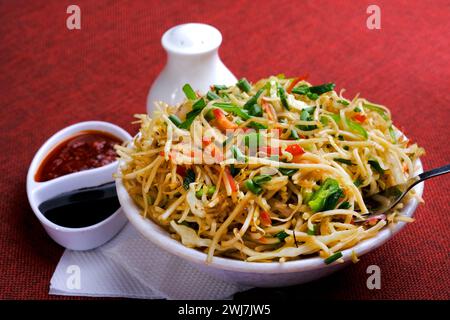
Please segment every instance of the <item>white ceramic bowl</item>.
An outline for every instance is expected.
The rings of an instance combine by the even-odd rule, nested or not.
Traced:
[[[206,263],[206,254],[186,246],[170,237],[168,232],[149,219],[145,219],[140,215],[139,210],[128,193],[120,179],[116,179],[118,197],[124,211],[130,222],[148,239],[168,252],[182,258],[201,270],[217,278],[230,282],[257,287],[279,287],[305,283],[322,277],[331,274],[351,262],[351,254],[353,249],[358,257],[367,253],[382,245],[405,226],[405,222],[399,222],[395,226],[385,228],[374,237],[363,241],[352,248],[342,251],[344,263],[325,264],[323,259],[318,257],[304,259],[282,263],[276,262],[265,263],[240,261],[227,258],[215,257],[211,263]],[[418,205],[418,201],[413,197],[402,210],[402,214],[411,217]],[[415,187],[417,194],[422,196],[424,185],[421,183]],[[422,172],[422,166],[420,159],[416,164],[418,168],[417,174]]]
[[[113,214],[106,219],[94,225],[81,228],[69,228],[60,226],[47,219],[41,212],[38,207],[42,202],[62,193],[82,188],[100,185],[108,182],[113,181],[113,174],[117,171],[118,161],[109,164],[101,167],[78,172],[59,177],[45,182],[37,182],[35,179],[35,174],[43,160],[55,146],[78,132],[86,130],[96,130],[109,133],[124,141],[128,141],[133,138],[123,129],[111,123],[99,121],[88,121],[75,124],[65,128],[58,132],[48,139],[38,151],[32,161],[27,174],[27,193],[29,202],[32,209],[46,231],[52,239],[62,246],[74,250],[86,250],[98,247],[110,239],[126,224],[127,220],[120,207],[114,214]]]

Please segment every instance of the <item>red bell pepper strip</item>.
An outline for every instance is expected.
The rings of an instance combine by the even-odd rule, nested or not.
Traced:
[[[367,119],[365,115],[359,114],[357,114],[353,116],[353,119],[360,123],[364,123],[366,120]]]
[[[261,211],[260,214],[260,220],[262,225],[265,226],[271,226],[272,224],[272,222],[269,213],[265,211]]]
[[[270,106],[270,103],[264,100],[261,100],[262,104],[262,109],[263,107],[264,112],[266,112],[268,116],[268,119],[273,121],[275,118],[274,113],[273,115],[272,110]]]
[[[226,167],[224,171],[229,184],[232,191],[232,193],[234,193],[238,191],[238,188],[236,183],[233,177],[230,172],[228,167]]]
[[[222,110],[215,108],[217,109],[213,109],[213,113],[215,117],[216,121],[216,124],[218,128],[224,131],[229,130],[234,130],[238,128],[238,125],[228,120]]]
[[[289,86],[286,91],[289,93],[291,93],[293,88],[294,88],[297,83],[308,78],[308,76],[310,75],[306,74],[305,75],[298,77],[292,80]]]
[[[297,144],[293,144],[286,147],[286,151],[290,153],[294,156],[296,156],[304,154],[305,152],[301,146]]]

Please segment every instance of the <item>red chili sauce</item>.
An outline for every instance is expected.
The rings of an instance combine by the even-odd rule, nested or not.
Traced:
[[[42,182],[50,180],[72,173],[103,166],[116,161],[116,153],[114,149],[114,145],[122,143],[120,139],[108,133],[94,130],[88,131],[82,131],[62,142],[53,149],[45,158],[41,164],[35,176],[36,182]]]

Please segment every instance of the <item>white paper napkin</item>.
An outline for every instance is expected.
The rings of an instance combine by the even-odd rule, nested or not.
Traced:
[[[153,299],[163,298],[168,299],[226,299],[231,298],[233,294],[249,288],[218,280],[198,270],[179,258],[163,251],[139,234],[129,222],[118,235],[106,244],[94,250],[86,251],[76,251],[66,250],[57,266],[50,283],[50,294],[61,295],[109,297],[119,297]]]

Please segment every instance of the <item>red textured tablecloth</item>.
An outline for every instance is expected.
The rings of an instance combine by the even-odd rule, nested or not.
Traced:
[[[144,112],[148,88],[165,63],[165,54],[160,45],[160,38],[164,31],[174,25],[187,22],[204,22],[216,26],[223,34],[223,42],[220,52],[223,61],[238,77],[245,76],[252,80],[283,72],[291,76],[309,73],[311,83],[335,81],[338,88],[347,88],[348,98],[359,92],[364,98],[390,106],[396,124],[405,128],[407,134],[425,148],[428,154],[422,159],[426,169],[450,163],[449,131],[450,119],[450,1],[155,1],[18,1],[0,1],[0,196],[0,299],[47,299],[50,279],[63,250],[48,237],[29,207],[25,187],[27,169],[35,152],[48,137],[65,126],[84,120],[102,120],[114,122],[133,132],[137,129],[130,124],[133,114]],[[254,290],[239,296],[246,297],[301,297],[353,299],[450,299],[449,252],[450,178],[444,177],[426,183],[424,197],[426,203],[416,211],[416,220],[385,245],[364,257],[361,262],[320,281],[288,289]],[[366,286],[366,267],[372,264],[380,265],[382,275],[382,290],[369,290]],[[81,30],[69,31],[66,27],[66,8],[70,3],[81,6]],[[369,30],[366,26],[368,4],[377,4],[381,9],[381,30]]]

